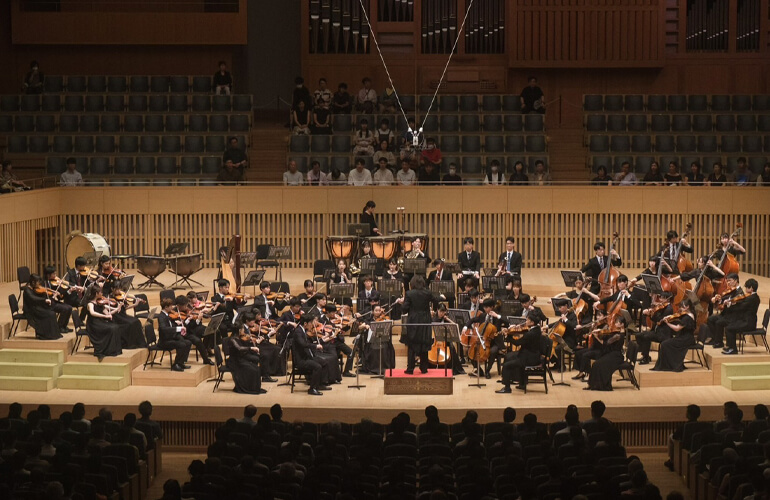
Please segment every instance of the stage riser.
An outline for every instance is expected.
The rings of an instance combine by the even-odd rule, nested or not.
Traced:
[[[35,350],[39,349],[56,350],[64,351],[65,358],[70,352],[75,341],[75,337],[74,333],[65,334],[61,339],[55,340],[42,340],[36,339],[33,330],[19,331],[15,336],[10,339],[3,340],[2,345],[3,348]]]
[[[721,384],[725,387],[731,390],[762,390],[770,388],[770,363],[765,362],[763,363],[725,363],[722,365]]]
[[[63,352],[59,350],[49,350],[45,344],[41,344],[41,341],[37,341],[36,347],[31,349],[7,348],[0,349],[0,362],[9,363],[50,363],[61,364],[64,360]]]
[[[61,365],[53,363],[12,363],[0,362],[0,376],[10,377],[14,376],[27,377],[54,378],[58,377],[61,373]]]
[[[182,372],[172,372],[168,366],[168,360],[166,359],[163,366],[156,366],[152,367],[148,366],[146,370],[143,370],[143,366],[138,366],[131,372],[131,385],[140,386],[181,387],[195,387],[206,380],[216,377],[216,368],[209,365],[203,365],[191,360],[187,361],[192,367]]]
[[[129,380],[125,377],[92,376],[76,375],[62,375],[57,381],[58,387],[62,389],[87,390],[118,391],[123,389],[129,385]]]
[[[13,377],[0,376],[0,390],[15,391],[31,391],[46,392],[56,388],[56,379],[52,378],[11,376]]]

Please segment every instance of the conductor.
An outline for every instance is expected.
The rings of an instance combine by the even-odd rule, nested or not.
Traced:
[[[439,304],[438,300],[430,291],[425,288],[425,279],[421,276],[414,276],[410,282],[410,289],[405,296],[402,309],[403,313],[408,315],[406,324],[416,326],[407,326],[406,333],[401,335],[400,341],[408,346],[408,357],[406,374],[414,374],[415,359],[418,355],[420,359],[420,369],[423,374],[428,372],[428,352],[433,343],[431,321],[430,305],[433,305],[434,310],[438,309]]]

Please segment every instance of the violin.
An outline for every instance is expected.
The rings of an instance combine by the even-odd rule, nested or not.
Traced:
[[[733,287],[728,287],[726,288],[720,293],[715,294],[712,300],[715,304],[717,304],[721,303],[724,299],[724,297],[729,295],[733,293],[737,288],[737,286]]]
[[[668,300],[664,300],[651,306],[649,309],[647,317],[647,324],[648,328],[652,328],[653,324],[652,317],[659,312],[665,309],[669,304]]]
[[[253,296],[247,293],[232,293],[224,295],[224,297],[232,299],[238,302],[242,302],[246,300],[249,300],[254,298]]]
[[[133,295],[131,295],[122,291],[118,291],[114,294],[114,298],[118,301],[123,302],[127,304],[132,305],[136,303],[140,303],[144,302],[144,300]]]
[[[176,311],[178,312],[173,312],[168,314],[169,318],[176,321],[183,321],[187,320],[188,316],[188,314],[184,312],[182,312]]]
[[[657,326],[659,326],[666,322],[670,322],[675,320],[687,314],[688,313],[684,311],[680,311],[663,318],[657,323]]]
[[[68,290],[70,286],[68,282],[64,282],[61,278],[57,277],[52,280],[50,280],[50,282],[51,286],[56,288],[58,290]]]
[[[731,306],[753,295],[753,292],[749,293],[747,292],[728,299],[721,303],[718,307],[719,310],[722,310]]]
[[[103,298],[96,301],[96,303],[100,305],[114,307],[112,308],[117,307],[118,303],[114,299],[108,298]]]
[[[103,270],[102,274],[104,277],[111,278],[120,278],[126,275],[126,273],[122,270],[115,268],[112,266],[107,270]]]
[[[286,292],[272,292],[264,296],[268,300],[287,300],[291,298],[290,294]]]

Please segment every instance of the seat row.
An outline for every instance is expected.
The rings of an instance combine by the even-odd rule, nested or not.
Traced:
[[[442,113],[447,112],[476,113],[480,111],[489,112],[498,112],[503,111],[511,113],[521,113],[520,95],[477,95],[473,94],[461,95],[440,95],[433,99],[433,94],[416,96],[409,94],[399,95],[400,102],[404,110],[411,111],[418,110],[424,113],[431,112]]]
[[[77,93],[91,92],[96,93],[108,92],[113,93],[168,93],[184,93],[191,92],[204,93],[212,91],[212,75],[197,75],[193,76],[183,75],[172,76],[154,75],[109,76],[101,75],[82,76],[78,75],[67,76],[57,75],[45,75],[44,80],[44,90],[48,93],[60,93],[64,92]]]
[[[235,111],[248,112],[252,111],[252,96],[243,94],[229,96],[223,95],[187,94],[154,95],[110,94],[47,94],[43,95],[0,95],[0,112],[67,112],[71,113],[86,112],[185,112],[189,111],[200,112],[224,112]]]
[[[650,165],[654,162],[658,162],[662,175],[666,173],[670,162],[675,162],[683,173],[689,172],[689,166],[694,162],[701,165],[701,172],[707,175],[713,171],[713,165],[718,162],[723,166],[723,171],[727,174],[735,170],[739,156],[710,156],[646,155],[592,155],[589,159],[589,164],[595,173],[599,166],[605,166],[610,172],[620,172],[622,163],[628,161],[636,173],[645,174],[650,171]],[[769,160],[768,156],[761,155],[746,157],[749,169],[756,174],[761,173],[764,165]]]
[[[589,94],[584,96],[583,105],[584,111],[591,112],[601,111],[620,112],[639,112],[643,111],[656,112],[702,112],[711,110],[716,112],[733,111],[743,112],[750,111],[770,111],[770,95],[765,94],[757,95],[707,95],[703,94],[687,95],[665,95],[655,94],[651,95],[631,94],[627,95],[615,94],[607,95]]]
[[[493,135],[437,135],[437,141],[442,153],[478,153],[482,151],[490,153],[517,152],[545,152],[547,148],[546,136],[541,134],[524,136],[520,135],[511,136]],[[336,153],[346,153],[353,150],[353,138],[349,135],[337,135],[331,136],[315,135],[313,136],[290,136],[289,151],[293,153],[325,153],[330,151]]]
[[[222,156],[196,156],[118,156],[114,157],[104,156],[76,156],[75,159],[78,171],[85,175],[103,176],[114,175],[132,175],[137,174],[144,175],[159,174],[164,175],[185,174],[190,175],[197,174],[216,175],[220,170],[222,163]],[[46,160],[46,173],[52,175],[58,175],[66,170],[66,157],[48,156]]]
[[[503,132],[540,132],[545,130],[544,115],[534,114],[525,115],[517,114],[432,114],[422,118],[416,127],[422,126],[425,133],[442,132]],[[373,130],[379,127],[382,120],[387,120],[390,127],[395,127],[395,131],[401,134],[407,131],[408,127],[402,116],[386,115],[342,115],[338,114],[332,116],[332,128],[335,134],[349,132],[355,129],[360,129],[362,120],[367,120],[369,129]]]
[[[526,173],[534,172],[535,161],[543,161],[548,171],[549,159],[547,155],[535,155],[531,156],[511,155],[494,156],[490,155],[481,156],[469,155],[444,156],[441,168],[442,174],[447,172],[450,164],[455,163],[458,173],[465,174],[479,174],[484,173],[493,160],[497,160],[500,164],[501,171],[510,173],[515,170],[514,166],[518,162],[523,162]],[[327,172],[334,168],[344,173],[348,173],[359,158],[363,159],[366,163],[366,168],[372,170],[376,168],[371,157],[356,157],[352,155],[290,155],[289,160],[296,161],[299,171],[306,173],[313,161],[318,161],[322,171]],[[400,162],[397,162],[397,167],[400,168]]]
[[[217,135],[165,135],[161,136],[155,135],[78,135],[74,136],[66,135],[49,136],[45,135],[35,135],[33,136],[8,136],[7,141],[7,152],[16,154],[23,153],[47,153],[51,152],[65,154],[74,152],[86,154],[95,152],[105,154],[118,153],[178,153],[183,151],[187,153],[224,153],[229,136]],[[237,136],[240,145],[248,145],[245,136]]]
[[[596,134],[588,136],[588,144],[590,152],[626,152],[647,153],[652,151],[669,153],[674,152],[695,152],[712,153],[720,151],[724,153],[753,153],[770,152],[770,135],[726,135],[718,136],[713,134],[695,135],[671,135],[667,134],[649,135],[602,135]]]
[[[584,123],[585,129],[589,132],[601,132],[605,131],[614,132],[666,132],[670,131],[681,132],[709,132],[713,131],[722,132],[752,132],[756,131],[765,132],[770,132],[770,114],[714,114],[658,114],[654,115],[640,114],[625,115],[621,114],[590,114],[585,117]]]
[[[251,114],[196,114],[187,115],[179,114],[129,114],[125,115],[113,114],[85,114],[81,115],[69,114],[56,115],[50,114],[20,114],[16,115],[0,114],[0,133],[30,133],[34,132],[45,133],[57,132],[68,133],[87,132],[85,133],[106,132],[114,133],[122,131],[134,133],[145,132],[222,132],[247,132],[250,128]]]

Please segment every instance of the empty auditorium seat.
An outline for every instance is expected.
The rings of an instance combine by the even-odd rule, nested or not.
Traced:
[[[114,174],[121,175],[130,175],[134,173],[134,157],[127,157],[116,157],[114,163]]]
[[[188,109],[188,101],[186,95],[170,95],[169,98],[169,111],[174,112],[186,112]]]
[[[692,112],[702,112],[708,110],[708,98],[706,95],[699,94],[695,95],[688,95],[688,110]]]
[[[146,93],[150,91],[149,77],[142,75],[135,75],[130,77],[130,91],[138,93]]]
[[[75,153],[87,154],[94,152],[94,137],[89,135],[80,135],[74,137],[74,149]]]
[[[518,114],[506,114],[503,119],[504,123],[504,129],[508,132],[518,132],[523,130],[523,119],[522,115]]]
[[[624,107],[625,111],[630,112],[638,112],[644,110],[644,96],[637,94],[630,94],[624,96]]]
[[[163,135],[161,138],[161,144],[160,148],[162,153],[179,153],[181,150],[181,137],[177,135]]]
[[[480,157],[473,156],[471,157],[466,156],[462,158],[461,163],[461,170],[463,174],[480,174],[482,171],[482,162]]]
[[[584,95],[584,110],[593,112],[600,111],[604,111],[603,96],[601,95]]]
[[[168,109],[168,96],[164,95],[150,95],[149,98],[148,107],[149,111],[154,112],[166,112]]]
[[[125,100],[123,95],[107,95],[106,98],[105,109],[109,112],[123,112],[125,109]]]
[[[770,110],[770,95],[766,94],[761,95],[756,95],[752,96],[752,109],[755,111],[766,111]]]
[[[10,153],[23,153],[27,152],[28,143],[27,136],[9,136],[7,139],[7,151]]]
[[[164,157],[166,156],[157,158],[157,173],[164,175],[173,175],[177,173],[177,168],[176,157]]]
[[[514,113],[521,112],[521,101],[519,95],[502,95],[502,108],[504,112]]]
[[[164,120],[164,127],[165,131],[170,132],[182,132],[185,130],[184,115],[172,114],[174,115],[165,115]]]
[[[20,110],[19,95],[2,95],[0,98],[0,111],[12,112]]]
[[[124,117],[123,124],[123,129],[127,132],[144,132],[144,116],[135,114],[129,114]]]
[[[712,153],[718,151],[718,143],[716,135],[699,135],[697,138],[697,151],[703,153]]]
[[[731,153],[739,152],[741,147],[740,142],[740,136],[734,135],[721,135],[720,149],[722,152]]]
[[[731,107],[732,111],[740,112],[744,112],[752,110],[752,96],[748,95],[733,95],[731,101]]]
[[[105,76],[101,75],[92,75],[87,77],[87,88],[88,92],[98,93],[102,93],[106,92],[107,88],[107,81]]]
[[[481,151],[481,140],[480,136],[476,135],[463,135],[461,138],[461,148],[462,152],[467,153],[477,153]]]
[[[765,132],[770,132],[770,115],[759,115],[757,122],[757,127],[758,131]]]
[[[189,115],[188,122],[188,129],[193,132],[207,132],[209,128],[208,121],[208,116],[200,114]]]
[[[330,136],[326,135],[312,135],[310,143],[310,151],[314,153],[328,153],[330,149]]]
[[[62,157],[50,157],[50,156],[46,158],[46,173],[52,175],[58,175],[62,173],[66,170],[66,158]]]
[[[8,133],[13,131],[13,124],[14,120],[12,115],[0,115],[0,133]]]
[[[647,115],[634,114],[636,115],[629,115],[627,121],[627,128],[629,132],[647,132]]]
[[[769,160],[765,157],[749,157],[748,160],[748,165],[750,170],[756,173],[762,173],[765,163]]]
[[[14,129],[16,132],[27,133],[32,133],[35,129],[35,118],[31,115],[17,115],[14,120]]]
[[[453,153],[460,152],[460,138],[455,135],[443,135],[440,140],[440,148],[442,152]]]
[[[604,95],[604,110],[614,112],[623,111],[624,107],[624,97],[621,95]]]
[[[352,143],[350,135],[334,135],[332,137],[331,148],[333,153],[350,153],[352,149]]]
[[[72,136],[57,135],[53,137],[52,150],[57,153],[71,153],[73,149],[73,143]],[[32,151],[32,145],[30,142],[30,151]]]
[[[335,133],[344,132],[350,132],[352,129],[352,119],[351,115],[347,114],[336,114],[332,116],[332,128]]]
[[[619,114],[607,115],[607,131],[612,132],[626,132],[626,115]]]
[[[211,92],[212,88],[212,81],[210,76],[204,76],[200,75],[198,76],[193,76],[192,81],[192,92],[205,93]]]
[[[722,114],[716,116],[716,122],[715,127],[716,131],[723,132],[732,132],[736,130],[736,125],[735,116],[731,114],[729,115]]]
[[[84,99],[82,95],[65,95],[63,107],[64,111],[71,112],[82,112],[84,109]]]
[[[528,114],[524,116],[524,130],[528,132],[540,132],[544,130],[544,115],[540,114]]]
[[[630,149],[630,141],[629,136],[625,135],[614,135],[610,137],[610,150],[613,152],[628,152]]]
[[[211,107],[212,111],[221,112],[226,112],[231,110],[231,100],[230,96],[222,95],[213,95],[212,98],[212,102]]]
[[[110,171],[109,158],[105,157],[92,157],[89,162],[89,173],[92,175],[108,175]]]
[[[156,171],[156,161],[155,157],[149,156],[141,156],[136,158],[135,171],[137,174],[148,175],[154,174]]]
[[[191,107],[192,111],[201,112],[211,112],[211,96],[207,95],[193,95]]]
[[[67,76],[67,91],[71,93],[83,93],[87,91],[87,80],[85,76]]]
[[[435,111],[437,108],[438,103],[433,101],[433,95],[419,95],[419,110],[426,113],[430,111],[431,109]],[[431,107],[432,101],[433,103]]]
[[[100,130],[99,121],[99,116],[94,114],[86,114],[79,117],[79,128],[81,132],[92,133],[98,132]]]
[[[442,132],[457,132],[459,129],[459,120],[457,115],[451,114],[442,114],[439,118],[439,127]]]
[[[127,90],[127,82],[125,76],[107,76],[107,91],[117,93],[125,93]]]
[[[667,110],[672,111],[679,112],[687,110],[687,96],[683,95],[669,95],[667,101]]]
[[[692,130],[696,132],[711,132],[713,129],[713,125],[711,115],[705,114],[697,114],[692,116]]]
[[[589,139],[589,150],[592,152],[609,152],[609,136],[605,135],[591,135]]]
[[[59,131],[67,133],[77,132],[79,129],[79,123],[78,116],[74,115],[61,115],[59,119]]]
[[[439,99],[439,110],[442,112],[448,112],[452,113],[458,111],[459,101],[458,96],[454,95],[442,95]]]
[[[696,143],[695,136],[691,135],[678,135],[676,139],[676,148],[677,152],[692,152],[696,151]]]
[[[711,100],[711,109],[714,111],[731,111],[731,97],[728,95],[712,95]]]
[[[498,136],[486,135],[484,143],[484,148],[485,152],[490,153],[501,153],[505,151],[505,148],[503,136]]]
[[[229,130],[233,131],[244,132],[249,130],[249,115],[231,115],[230,117]]]
[[[438,121],[438,116],[434,114],[425,117],[422,125],[423,131],[429,133],[436,132],[439,130]],[[419,128],[421,124],[418,122],[417,127]]]
[[[305,153],[310,151],[310,137],[306,135],[293,135],[290,137],[289,150],[290,152],[299,153]]]
[[[232,110],[235,111],[252,112],[252,95],[232,95]]]
[[[691,131],[692,127],[691,120],[691,115],[680,115],[672,115],[672,121],[671,130],[677,132],[687,132]]]
[[[145,95],[128,95],[128,103],[127,110],[133,112],[146,112],[148,109],[148,97]]]
[[[131,136],[121,135],[119,139],[119,149],[121,153],[137,153],[139,150],[139,138],[136,136]]]
[[[170,92],[175,93],[187,93],[189,90],[189,78],[186,76],[170,76],[169,81]]]
[[[763,150],[762,136],[756,135],[743,135],[742,138],[742,151],[748,153],[761,153]]]
[[[142,135],[139,142],[140,152],[145,153],[158,153],[160,150],[160,141],[158,136],[150,135]]]
[[[205,142],[206,152],[214,152],[219,153],[224,152],[225,148],[225,137],[221,136],[206,136]],[[244,142],[240,141],[241,145]]]
[[[415,96],[412,94],[404,94],[399,96],[399,100],[403,110],[407,112],[415,110],[416,106]]]
[[[42,111],[51,112],[58,112],[61,110],[62,102],[61,95],[57,94],[43,94],[41,102],[41,107]]]
[[[631,143],[631,151],[635,153],[646,153],[651,151],[651,137],[648,135],[633,135]]]
[[[22,95],[20,98],[20,110],[27,112],[35,112],[40,111],[41,107],[41,95]]]
[[[505,137],[505,148],[506,152],[513,153],[525,152],[525,141],[523,136],[517,135],[509,135]]]
[[[103,132],[118,132],[121,126],[120,121],[120,117],[117,115],[101,115],[100,118],[100,130]]]
[[[150,114],[145,116],[145,124],[144,124],[146,132],[164,132],[164,123],[163,116],[159,114]]]
[[[332,156],[330,162],[330,171],[336,169],[343,173],[347,174],[350,170],[350,160],[348,156]]]
[[[44,79],[44,91],[47,93],[58,93],[63,92],[64,88],[64,81],[63,76],[57,75],[47,75]]]
[[[483,128],[485,132],[501,132],[503,129],[503,119],[501,115],[495,114],[487,114],[483,116]],[[469,114],[461,116],[461,122],[460,127],[463,132],[479,132],[479,120],[478,115]],[[520,115],[509,115],[519,117],[519,123],[521,123]]]
[[[756,115],[752,114],[738,114],[737,117],[736,129],[740,132],[752,132],[756,131],[757,127],[757,120]]]
[[[180,174],[197,174],[201,173],[201,162],[200,157],[196,156],[185,156],[181,158],[180,169]]]
[[[115,137],[110,135],[100,135],[96,136],[95,143],[95,151],[98,153],[113,153],[115,150]]]
[[[501,97],[498,95],[482,95],[482,110],[486,112],[499,112],[501,109]]]
[[[650,171],[650,167],[653,161],[655,161],[653,156],[637,156],[633,164],[633,170],[638,174],[645,174]]]
[[[49,140],[48,136],[30,136],[28,144],[29,152],[32,153],[47,153],[49,150]],[[67,136],[70,140],[70,152],[72,148],[71,143],[71,137]],[[59,152],[65,153],[69,151],[56,151]],[[60,136],[54,136],[54,139],[58,138]]]
[[[214,174],[218,173],[221,167],[221,157],[217,156],[204,156],[202,162],[202,172],[205,174]]]
[[[665,134],[659,134],[655,136],[655,150],[658,152],[674,152],[675,146],[674,136]]]
[[[229,129],[228,116],[223,114],[218,114],[216,115],[211,115],[209,119],[209,130],[215,132],[227,132]]]
[[[477,95],[461,95],[459,98],[459,110],[462,112],[478,112],[479,108],[479,103]]]
[[[150,77],[150,91],[154,93],[167,93],[169,90],[169,77],[165,76],[154,75]]]
[[[526,137],[526,148],[527,152],[546,152],[546,140],[544,135],[531,135]]]
[[[86,95],[85,98],[84,107],[85,111],[90,112],[100,112],[104,110],[105,103],[105,99],[103,95]]]

